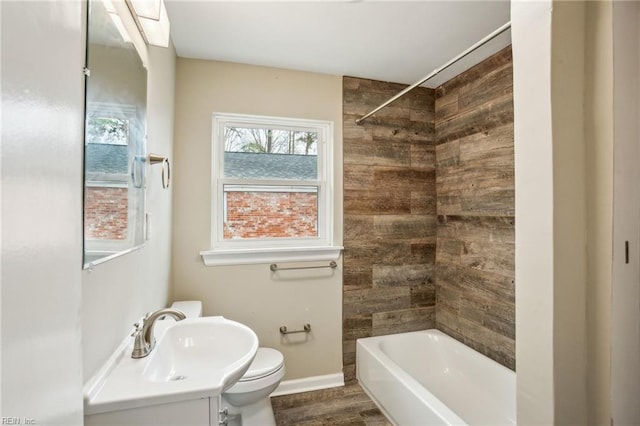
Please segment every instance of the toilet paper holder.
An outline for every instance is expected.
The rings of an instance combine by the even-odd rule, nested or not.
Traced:
[[[280,333],[283,335],[298,333],[309,333],[311,330],[311,326],[308,322],[307,324],[304,324],[303,329],[299,330],[293,330],[289,331],[286,326],[281,326],[279,329]]]

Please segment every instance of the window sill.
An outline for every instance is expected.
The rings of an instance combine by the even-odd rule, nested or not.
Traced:
[[[260,264],[282,262],[301,262],[338,260],[343,247],[339,246],[330,246],[328,247],[293,247],[261,249],[232,249],[200,251],[205,266],[243,265],[250,264]]]

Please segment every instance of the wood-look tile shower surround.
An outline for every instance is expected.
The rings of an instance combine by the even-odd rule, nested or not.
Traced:
[[[418,88],[367,120],[365,125],[357,126],[355,120],[404,88],[404,85],[346,77],[343,81],[344,209],[343,342],[343,360],[345,381],[355,379],[355,343],[357,338],[431,328],[435,325],[435,280],[436,218],[434,89]]]
[[[514,152],[512,54],[509,46],[477,66],[445,83],[436,89],[436,182],[438,219],[436,265],[436,327],[446,333],[511,369],[515,369],[515,225]]]
[[[515,369],[514,196],[513,120],[511,47],[507,47],[478,65],[435,89],[418,88],[358,126],[353,121],[405,87],[397,84],[347,77],[343,80],[344,154],[344,246],[343,356],[345,380],[355,379],[355,339],[362,337],[403,332],[436,327],[511,369]]]

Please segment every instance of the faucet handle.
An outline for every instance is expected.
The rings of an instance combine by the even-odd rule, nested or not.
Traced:
[[[134,328],[135,328],[132,334],[131,333],[131,337],[136,337],[136,335],[141,333],[142,329],[139,322],[137,322],[133,324]]]

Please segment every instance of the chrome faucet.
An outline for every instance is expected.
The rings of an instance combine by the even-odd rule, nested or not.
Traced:
[[[155,346],[155,338],[153,332],[156,320],[166,316],[172,316],[177,322],[186,318],[185,313],[173,308],[166,308],[147,314],[142,321],[142,326],[138,323],[134,324],[135,330],[131,336],[134,337],[134,347],[132,353],[132,358],[142,358],[148,356]]]

